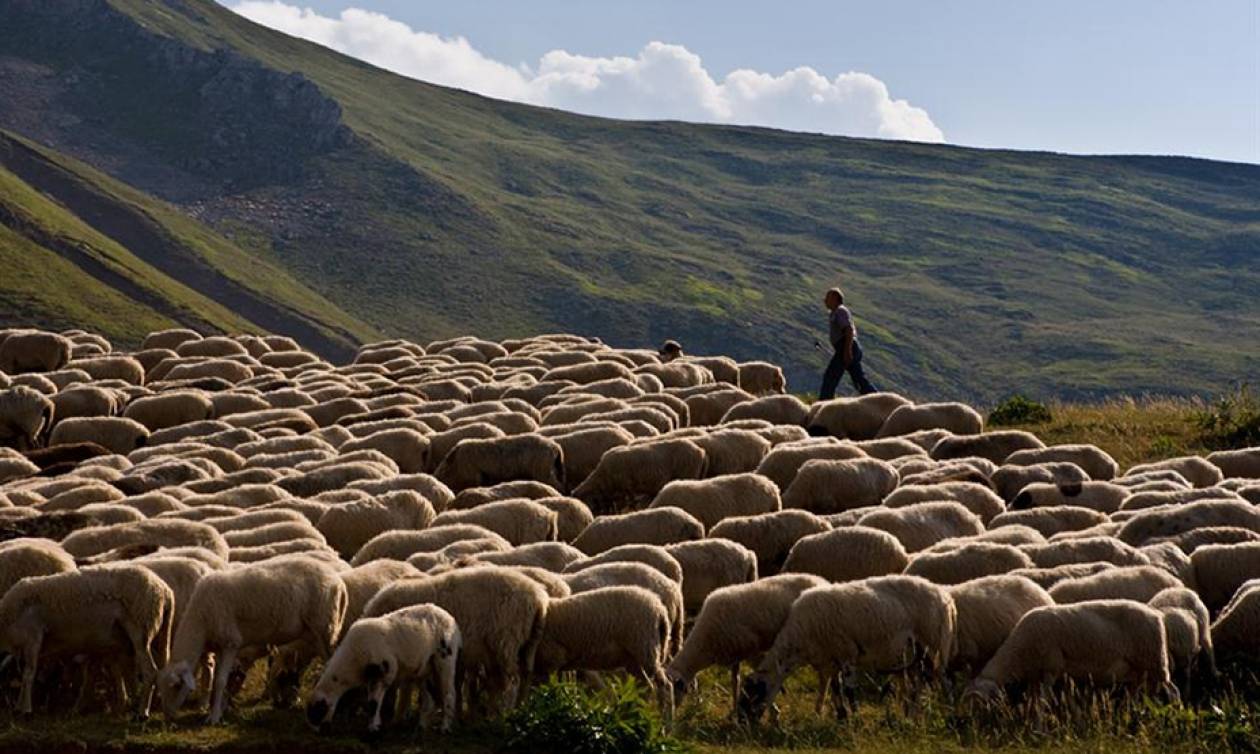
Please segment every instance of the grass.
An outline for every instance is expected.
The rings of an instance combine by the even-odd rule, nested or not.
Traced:
[[[1226,391],[1239,376],[1260,373],[1259,271],[1247,261],[1260,240],[1260,168],[1175,158],[1075,157],[819,136],[746,128],[612,121],[507,103],[409,80],[250,23],[211,1],[111,0],[95,26],[57,24],[27,10],[0,17],[2,52],[59,70],[87,67],[102,74],[57,102],[68,115],[97,125],[101,143],[85,144],[47,124],[60,149],[102,168],[97,148],[138,146],[134,191],[169,197],[165,210],[194,214],[245,257],[205,244],[204,260],[358,337],[366,330],[426,340],[464,332],[502,338],[545,330],[581,331],[626,346],[677,338],[693,353],[723,353],[784,363],[793,387],[813,386],[823,365],[810,346],[824,325],[818,294],[838,281],[848,289],[876,383],[914,396],[992,402],[1018,389],[1036,400],[1091,400],[1119,394],[1207,395]],[[221,112],[197,96],[215,68],[176,69],[129,53],[156,45],[152,33],[191,50],[231,49],[266,70],[301,73],[339,112],[351,138],[333,148],[303,139],[321,131],[277,104],[259,78],[257,97]],[[238,127],[252,136],[230,151],[214,147],[214,137]],[[174,188],[152,177],[174,172],[188,179]]]

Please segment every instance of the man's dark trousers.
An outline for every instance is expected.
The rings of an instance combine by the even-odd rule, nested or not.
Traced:
[[[862,365],[862,350],[858,342],[853,342],[853,359],[846,369],[843,356],[838,347],[824,373],[822,384],[819,393],[819,400],[828,400],[834,398],[836,389],[846,370],[850,376],[856,390],[862,395],[877,392],[877,388],[866,378]]]

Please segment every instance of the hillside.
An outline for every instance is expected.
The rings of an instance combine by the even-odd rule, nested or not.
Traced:
[[[1044,396],[1216,392],[1260,370],[1260,167],[1177,158],[1072,157],[806,135],[760,129],[612,121],[507,103],[409,80],[253,24],[208,0],[10,0],[0,5],[0,154],[0,168],[79,228],[99,254],[139,259],[124,276],[158,288],[159,303],[96,268],[77,264],[83,292],[115,303],[89,306],[63,298],[44,266],[25,283],[0,282],[0,321],[87,324],[120,335],[143,330],[154,317],[227,326],[210,300],[261,328],[311,334],[324,352],[380,333],[424,340],[470,331],[493,338],[561,328],[596,335],[612,343],[645,345],[676,336],[691,350],[784,362],[796,390],[812,390],[823,359],[811,346],[821,327],[820,290],[839,281],[848,287],[877,382],[919,396],[989,400],[1017,390]],[[0,253],[6,258],[67,257],[2,209],[12,203],[7,189],[0,201]],[[92,209],[97,200],[138,210],[171,244],[130,237],[131,222],[110,223]],[[89,203],[57,177],[69,174],[97,198]]]

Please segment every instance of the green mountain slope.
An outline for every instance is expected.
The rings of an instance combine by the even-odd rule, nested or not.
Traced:
[[[924,397],[992,398],[1016,390],[1073,397],[1116,392],[1208,392],[1260,371],[1260,167],[1175,158],[1083,157],[981,150],[675,123],[625,123],[512,104],[409,80],[253,24],[208,0],[13,0],[0,6],[0,126],[86,163],[168,210],[163,223],[175,223],[179,211],[236,255],[199,257],[226,277],[253,263],[290,277],[262,293],[351,338],[374,332],[427,339],[471,331],[492,338],[563,328],[639,346],[676,336],[693,352],[718,351],[783,362],[796,389],[812,389],[823,359],[811,346],[822,329],[821,290],[838,282],[848,289],[878,383]],[[236,280],[259,286],[259,275],[247,272]]]

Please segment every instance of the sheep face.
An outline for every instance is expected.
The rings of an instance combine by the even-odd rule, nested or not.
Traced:
[[[159,695],[166,717],[171,718],[183,707],[190,695],[196,689],[196,681],[190,664],[185,661],[178,661],[163,669],[159,675],[157,682],[157,687]]]
[[[770,678],[760,673],[749,676],[741,685],[738,700],[738,711],[739,717],[743,722],[753,723],[759,721],[772,700],[774,695]]]
[[[365,687],[369,693],[370,731],[377,731],[381,724],[380,705],[386,688],[392,685],[397,671],[395,663],[378,651],[374,653],[364,646],[360,652],[340,653],[334,655],[311,695],[306,711],[308,725],[317,730],[322,730],[331,722],[340,699],[349,691]]]
[[[1000,685],[991,679],[977,678],[968,686],[963,698],[985,703],[992,703],[1004,698],[1004,693]]]

